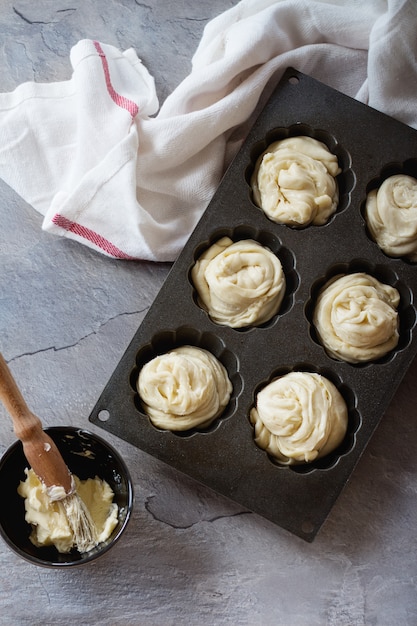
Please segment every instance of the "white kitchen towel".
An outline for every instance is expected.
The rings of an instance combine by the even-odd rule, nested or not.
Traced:
[[[43,229],[75,239],[113,258],[174,261],[208,204],[224,172],[244,136],[245,126],[272,76],[275,82],[289,65],[408,124],[417,128],[417,46],[416,42],[417,4],[414,0],[276,0],[243,0],[207,24],[193,59],[191,72],[160,107],[153,79],[132,49],[122,52],[107,44],[83,39],[71,50],[72,78],[66,81],[47,84],[25,83],[11,93],[0,94],[0,175],[21,197],[43,215]]]

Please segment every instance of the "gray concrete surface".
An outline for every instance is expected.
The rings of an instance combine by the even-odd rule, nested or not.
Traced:
[[[135,482],[136,500],[133,518],[125,535],[113,550],[88,567],[59,572],[35,567],[20,559],[0,541],[0,624],[21,626],[82,624],[102,626],[230,625],[235,626],[415,626],[417,622],[417,549],[415,538],[417,495],[416,361],[412,366],[350,480],[313,544],[308,544],[258,516],[244,510],[181,475],[128,444],[87,423],[89,413],[167,275],[170,266],[110,260],[78,244],[41,232],[41,217],[0,180],[0,347],[32,408],[47,425],[71,424],[96,430],[122,452]],[[212,0],[208,2],[149,0],[145,2],[130,0],[2,0],[0,7],[0,90],[9,91],[25,80],[64,80],[70,76],[69,52],[72,45],[85,36],[124,48],[134,47],[155,78],[161,102],[190,70],[190,61],[207,20],[236,3],[231,0]],[[0,455],[15,440],[10,421],[0,407]]]

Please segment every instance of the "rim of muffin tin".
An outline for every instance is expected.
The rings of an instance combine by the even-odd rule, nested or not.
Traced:
[[[336,362],[342,362],[354,368],[362,368],[389,363],[394,359],[396,354],[404,350],[410,345],[417,318],[413,298],[412,290],[399,277],[395,270],[387,265],[372,262],[366,259],[359,258],[346,262],[341,262],[331,265],[324,274],[316,279],[311,286],[309,299],[305,303],[304,312],[309,325],[309,335],[313,342],[322,348],[329,358]],[[354,274],[358,272],[363,272],[374,277],[382,283],[389,285],[397,289],[400,295],[400,301],[398,309],[399,321],[399,340],[397,346],[379,359],[365,362],[353,363],[338,359],[329,354],[318,337],[313,321],[314,311],[319,291],[328,281],[338,275]]]
[[[274,325],[278,319],[290,312],[294,306],[295,296],[300,284],[300,277],[296,267],[296,258],[294,252],[288,247],[283,245],[279,237],[275,234],[262,228],[258,228],[245,224],[228,228],[220,228],[212,232],[209,237],[199,243],[194,250],[193,262],[188,271],[188,281],[192,289],[192,298],[195,305],[204,312],[213,324],[220,327],[226,327],[235,332],[247,332],[257,328],[268,328]],[[193,282],[191,275],[192,270],[201,255],[222,237],[228,237],[234,242],[252,239],[262,246],[268,249],[280,260],[285,277],[286,283],[285,294],[278,311],[268,320],[259,325],[255,324],[237,328],[233,328],[225,324],[219,324],[211,318],[209,313],[200,300],[198,291]]]
[[[417,261],[412,261],[404,256],[391,256],[381,249],[369,230],[366,217],[366,203],[368,194],[372,191],[379,188],[385,180],[395,175],[405,175],[413,177],[417,180],[417,158],[410,158],[400,162],[398,161],[386,163],[381,169],[378,175],[371,178],[366,186],[365,192],[365,196],[360,204],[360,213],[364,222],[365,232],[368,238],[386,258],[391,260],[396,259],[413,266],[415,266]]]
[[[317,470],[329,470],[334,468],[339,462],[341,458],[349,454],[355,448],[357,435],[362,423],[362,417],[357,407],[357,396],[353,389],[342,380],[341,376],[328,366],[320,366],[307,362],[301,362],[290,366],[283,365],[274,369],[268,378],[258,382],[253,391],[251,409],[255,407],[258,393],[275,380],[291,372],[317,373],[332,382],[340,393],[346,404],[348,415],[348,421],[347,430],[342,442],[331,452],[326,455],[311,462],[295,464],[285,464],[281,463],[265,450],[258,446],[253,438],[254,445],[259,448],[274,466],[279,470],[292,471],[298,474],[308,474]],[[254,433],[254,427],[250,420],[250,410],[247,418]]]
[[[340,214],[344,212],[351,204],[351,196],[356,184],[356,177],[352,165],[352,160],[350,152],[340,144],[335,135],[323,129],[317,129],[304,122],[298,122],[286,127],[276,127],[268,131],[264,138],[254,143],[250,151],[250,162],[245,169],[244,177],[248,186],[249,197],[252,205],[270,221],[275,223],[255,201],[252,188],[251,181],[258,159],[272,143],[292,137],[305,136],[315,139],[325,144],[331,153],[337,157],[338,163],[342,171],[335,177],[338,185],[339,199],[336,210],[325,223],[320,225],[310,224],[295,226],[284,224],[282,225],[293,230],[304,230],[311,227],[320,228],[328,225]]]

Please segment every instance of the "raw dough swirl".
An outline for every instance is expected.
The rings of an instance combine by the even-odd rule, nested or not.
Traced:
[[[254,427],[256,444],[282,464],[289,465],[311,462],[330,453],[340,444],[346,433],[348,421],[348,413],[346,403],[335,385],[326,378],[316,373],[294,371],[274,380],[257,394],[256,405],[251,411],[250,418]]]
[[[286,286],[285,275],[280,261],[269,249],[250,239],[234,242],[229,237],[223,237],[204,252],[194,265],[191,275],[194,286],[197,291],[200,305],[207,310],[212,320],[219,324],[235,328],[261,324],[267,321],[277,313],[284,297]]]
[[[331,153],[325,144],[309,136],[296,136],[272,143],[257,161],[251,182],[255,203],[275,222],[297,227],[312,225],[324,225],[336,210],[339,199],[338,186],[335,178],[341,171],[338,165],[337,157]]]
[[[318,296],[313,318],[313,322],[320,340],[330,355],[339,360],[356,363],[375,360],[385,355],[397,345],[399,337],[399,322],[397,308],[400,301],[399,292],[394,287],[381,283],[375,278],[365,273],[354,273],[335,277],[323,287]]]
[[[367,197],[365,215],[369,231],[378,245],[388,256],[409,258],[413,262],[417,262],[417,180],[411,176],[398,174],[390,177],[383,182],[379,188],[371,191]]]
[[[144,365],[138,377],[137,388],[147,414],[156,427],[167,430],[182,431],[197,427],[206,427],[223,412],[229,401],[232,391],[232,386],[225,368],[214,355],[203,349],[191,346],[183,346],[156,357]]]

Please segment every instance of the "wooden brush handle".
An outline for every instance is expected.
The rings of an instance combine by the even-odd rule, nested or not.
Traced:
[[[25,455],[28,462],[36,474],[47,487],[56,486],[62,486],[67,494],[71,493],[72,487],[72,477],[56,445],[50,436],[44,432],[41,421],[29,409],[14,379],[4,358],[0,352],[0,398],[12,419],[15,434],[22,442]]]

